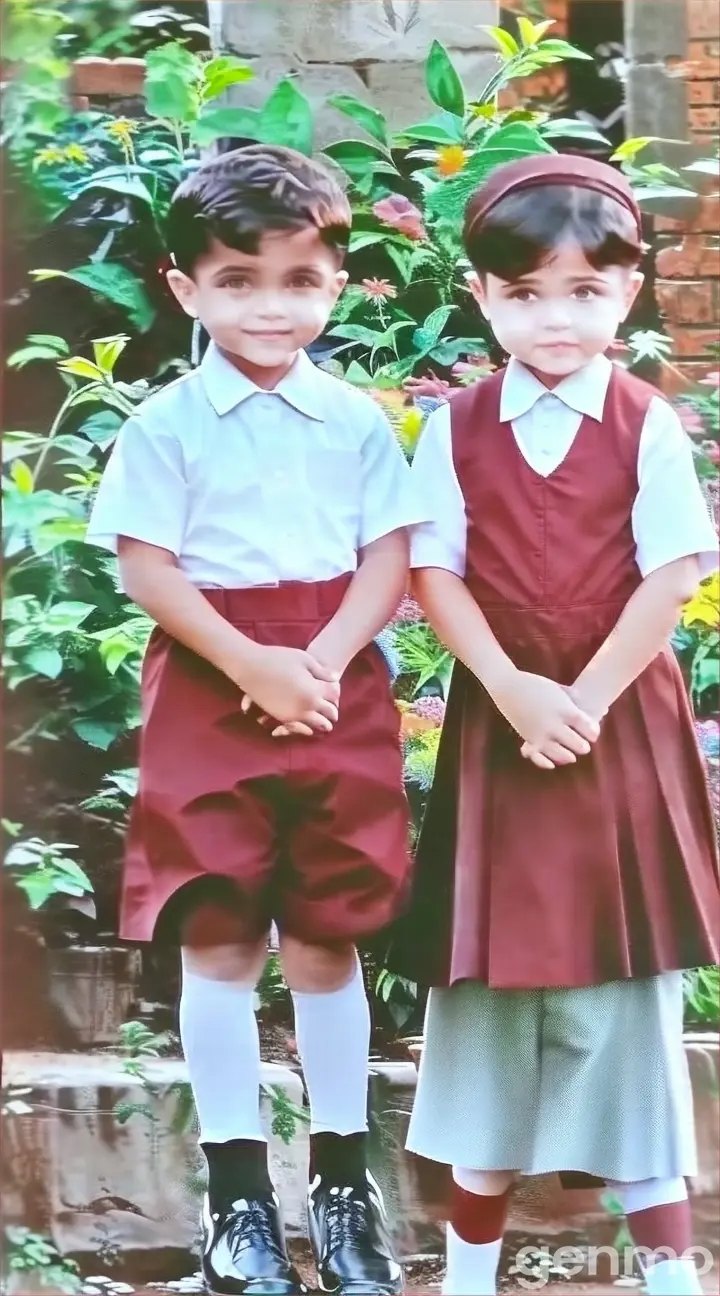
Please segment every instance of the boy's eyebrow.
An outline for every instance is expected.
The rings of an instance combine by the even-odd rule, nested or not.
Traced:
[[[255,267],[247,263],[229,263],[219,268],[213,272],[212,277],[213,281],[217,280],[230,273],[236,273],[251,274],[255,272]]]

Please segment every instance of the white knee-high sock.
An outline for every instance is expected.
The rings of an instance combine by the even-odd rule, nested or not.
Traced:
[[[466,1242],[456,1234],[451,1224],[447,1224],[446,1236],[446,1273],[442,1288],[443,1296],[495,1296],[498,1266],[503,1242],[502,1238],[488,1243],[478,1244]]]
[[[311,1115],[311,1134],[330,1133],[345,1135],[367,1131],[367,1100],[369,1067],[370,1015],[359,959],[354,975],[344,987],[330,992],[292,992],[294,1007],[297,1045],[309,1098]]]
[[[204,1143],[222,1143],[236,1139],[265,1141],[260,1118],[260,1056],[258,1031],[254,1008],[254,986],[242,983],[217,981],[202,977],[183,969],[179,1019],[181,1039],[200,1125],[200,1141]]]
[[[643,1238],[634,1234],[634,1222],[644,1213],[646,1218],[659,1208],[688,1202],[687,1186],[684,1177],[656,1178],[633,1183],[608,1181],[608,1186],[617,1192],[626,1214],[629,1227],[637,1244],[643,1242]],[[703,1292],[694,1259],[689,1255],[678,1255],[674,1258],[664,1258],[662,1248],[657,1259],[643,1262],[645,1285],[648,1296],[696,1296]],[[680,1237],[662,1236],[659,1241],[682,1251],[687,1242],[686,1232],[689,1228],[689,1216],[686,1223],[683,1216]]]
[[[702,1296],[703,1289],[694,1259],[690,1256],[671,1260],[659,1260],[644,1270],[645,1289],[649,1296]]]

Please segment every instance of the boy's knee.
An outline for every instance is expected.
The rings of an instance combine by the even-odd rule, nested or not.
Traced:
[[[284,976],[290,989],[302,993],[330,992],[341,989],[351,981],[357,969],[357,952],[353,944],[340,942],[324,945],[309,944],[287,935],[280,934],[280,950]]]
[[[184,970],[209,979],[228,981],[257,982],[261,974],[267,957],[267,933],[249,938],[246,925],[241,916],[216,905],[205,904],[198,907],[184,919],[181,928],[182,963]]]

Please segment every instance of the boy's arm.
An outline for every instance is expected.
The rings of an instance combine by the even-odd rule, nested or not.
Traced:
[[[337,717],[335,701],[336,675],[309,652],[279,647],[260,647],[225,620],[183,574],[172,552],[121,535],[118,539],[118,553],[123,586],[129,597],[149,614],[169,635],[208,661],[229,678],[259,706],[286,722],[300,720],[313,729],[330,730]]]
[[[330,672],[309,656],[279,649],[262,654],[216,612],[179,569],[188,503],[183,449],[167,418],[158,417],[152,408],[131,417],[122,428],[99,487],[85,539],[118,554],[123,587],[170,635],[206,658],[264,705],[272,700],[288,717],[309,716],[324,729],[336,716],[337,683],[328,679]]]
[[[341,676],[352,658],[376,637],[395,613],[408,585],[409,544],[406,529],[399,529],[372,542],[359,552],[359,564],[341,606],[333,618],[310,645],[311,654]]]

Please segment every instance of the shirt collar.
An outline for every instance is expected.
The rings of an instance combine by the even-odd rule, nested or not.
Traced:
[[[550,394],[578,413],[589,416],[599,421],[602,419],[606,395],[613,367],[611,362],[605,355],[596,357],[582,368],[561,381],[551,392],[521,363],[514,358],[510,359],[502,384],[500,406],[500,421],[505,422],[513,421],[528,413],[540,398]]]
[[[200,365],[200,372],[205,390],[209,400],[218,415],[226,414],[250,397],[258,394],[279,396],[302,414],[319,421],[324,417],[321,395],[321,374],[303,350],[299,353],[291,369],[270,393],[258,387],[229,361],[223,355],[215,343],[211,341]]]

